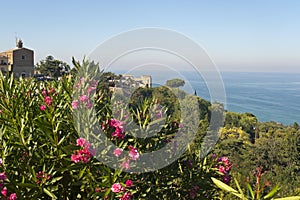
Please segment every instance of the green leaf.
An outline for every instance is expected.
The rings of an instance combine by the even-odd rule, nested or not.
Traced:
[[[234,178],[235,183],[238,189],[240,194],[243,196],[244,196],[244,194],[236,178]]]
[[[64,177],[62,176],[58,177],[56,177],[50,180],[52,181],[49,183],[54,183],[58,181]]]
[[[213,178],[211,178],[215,185],[219,187],[219,188],[228,192],[237,193],[239,192],[221,181],[218,180],[212,177]]]
[[[248,185],[247,183],[248,191],[251,195],[252,199],[254,199],[254,193],[249,183]]]
[[[236,196],[240,198],[240,199],[247,200],[247,198],[245,198],[243,194],[239,194],[238,191],[237,191],[231,187],[221,181],[218,180],[212,177],[213,178],[211,178],[215,185],[219,187],[221,189],[231,193]]]
[[[81,171],[80,169],[79,175],[79,179],[81,179],[87,167],[86,165]]]
[[[43,188],[43,191],[49,196],[53,199],[57,199],[57,197],[51,192],[47,189],[45,188]]]
[[[57,145],[60,146],[58,145],[62,144],[63,141],[64,143],[65,137],[64,135],[60,140]]]
[[[276,196],[276,194],[279,190],[280,189],[278,183],[268,194],[263,197],[263,199],[269,199],[273,197],[275,194]]]
[[[167,185],[172,185],[173,183],[173,181],[169,181],[168,183],[167,181]]]
[[[150,186],[146,191],[148,194],[150,192],[151,188]]]

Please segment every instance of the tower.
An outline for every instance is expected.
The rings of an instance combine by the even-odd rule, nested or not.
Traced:
[[[23,43],[21,39],[19,38],[16,43],[16,47],[19,48],[23,48]]]

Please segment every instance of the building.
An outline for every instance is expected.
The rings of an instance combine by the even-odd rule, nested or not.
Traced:
[[[127,74],[123,74],[120,79],[114,81],[112,80],[109,81],[110,87],[109,87],[111,91],[124,95],[124,91],[126,93],[124,89],[127,88],[135,88],[142,87],[147,88],[152,87],[152,77],[148,75],[143,75],[140,77],[135,77],[132,75]]]
[[[152,87],[152,77],[149,75],[143,75],[140,77],[134,77],[134,80],[139,82],[143,84],[141,85],[144,87]]]
[[[1,71],[5,74],[10,73],[14,73],[15,78],[16,77],[30,77],[34,75],[34,51],[23,47],[23,43],[21,39],[19,39],[16,44],[16,48],[11,49],[0,53],[0,63]]]
[[[4,56],[1,56],[0,54],[0,69],[3,75],[5,76],[8,71],[8,57]]]
[[[130,82],[131,79],[134,83],[134,86],[143,87],[152,87],[152,77],[149,75],[143,75],[140,77],[135,77],[132,75],[124,74],[123,76],[122,74],[122,79],[128,82]]]

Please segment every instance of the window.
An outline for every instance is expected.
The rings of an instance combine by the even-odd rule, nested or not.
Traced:
[[[1,65],[4,65],[4,60],[1,60]]]
[[[22,60],[25,60],[25,55],[22,55]]]
[[[24,78],[26,77],[26,73],[24,72],[23,71],[21,75],[23,79]]]

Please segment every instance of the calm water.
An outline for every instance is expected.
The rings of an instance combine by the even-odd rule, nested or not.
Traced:
[[[280,73],[251,73],[229,72],[224,72],[221,74],[223,81],[226,94],[226,101],[225,108],[230,111],[239,112],[249,112],[254,114],[258,117],[259,121],[273,121],[280,122],[284,124],[292,124],[296,122],[300,123],[300,74]],[[184,89],[190,93],[194,93],[195,89],[198,96],[208,100],[212,100],[207,88],[207,85],[200,75],[192,72],[180,72],[180,74],[174,74],[158,72],[153,72],[149,73],[136,71],[138,72],[131,72],[136,76],[143,74],[150,74],[152,77],[154,85],[159,84],[164,84],[166,80],[174,78],[181,78],[187,80]]]
[[[239,112],[249,112],[255,114],[260,121],[275,121],[287,124],[291,124],[295,122],[300,122],[300,74],[274,73],[247,73],[228,72],[222,73],[222,77],[226,93],[226,109],[230,111]],[[206,99],[210,99],[210,97],[203,80],[193,80],[193,75],[190,74],[191,79],[190,83],[196,90],[198,95],[202,96]]]

